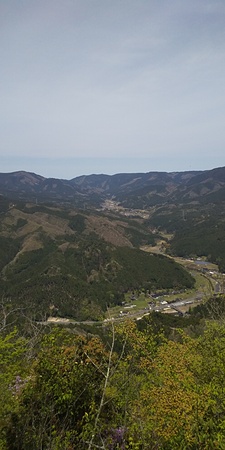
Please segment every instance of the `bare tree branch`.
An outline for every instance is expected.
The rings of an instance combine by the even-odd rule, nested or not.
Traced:
[[[113,320],[111,320],[112,330],[112,341],[108,360],[107,371],[105,375],[105,380],[104,384],[100,403],[96,416],[94,425],[94,429],[89,443],[88,450],[91,450],[93,446],[95,446],[93,443],[96,433],[96,431],[102,409],[104,405],[106,390],[109,380],[111,373],[111,369],[112,359],[115,342],[115,330]],[[103,447],[95,447],[105,449],[105,446],[103,442]]]

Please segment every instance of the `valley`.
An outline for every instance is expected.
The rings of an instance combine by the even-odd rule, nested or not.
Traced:
[[[224,449],[224,443],[225,317],[225,167],[210,171],[175,173],[120,174],[114,176],[100,175],[84,176],[69,180],[47,179],[38,175],[24,172],[0,175],[0,414],[0,449],[5,450],[29,450],[122,449],[137,450]]]
[[[139,317],[152,311],[176,314],[187,313],[189,309],[213,297],[224,293],[225,245],[225,167],[209,171],[176,173],[151,172],[144,174],[91,175],[68,180],[46,179],[38,175],[22,172],[0,175],[0,268],[1,272],[0,294],[8,308],[14,310],[18,307],[37,320],[44,320],[53,317],[77,321],[104,321],[108,314],[121,320],[126,317]],[[135,302],[130,301],[133,294]]]

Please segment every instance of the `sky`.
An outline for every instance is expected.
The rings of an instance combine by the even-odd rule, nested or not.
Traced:
[[[225,0],[0,0],[0,172],[10,172],[24,170],[48,177],[70,179],[80,175],[99,173],[105,174],[162,171],[206,170],[225,165]]]

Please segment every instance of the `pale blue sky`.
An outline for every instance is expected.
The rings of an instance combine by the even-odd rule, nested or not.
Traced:
[[[9,0],[0,0],[0,153],[1,159],[0,172],[23,170],[31,171],[44,176],[70,179],[81,174],[130,172],[204,170],[225,165],[225,125],[225,0]]]

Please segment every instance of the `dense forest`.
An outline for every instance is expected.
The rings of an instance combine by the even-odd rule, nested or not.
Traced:
[[[97,320],[103,319],[107,308],[114,305],[122,305],[125,293],[138,289],[153,292],[158,289],[184,289],[193,287],[194,279],[186,270],[172,259],[165,256],[152,254],[143,251],[138,247],[144,244],[154,245],[158,237],[157,233],[153,234],[149,227],[142,223],[130,219],[122,220],[117,216],[110,216],[96,212],[84,212],[63,206],[34,205],[21,203],[2,211],[0,226],[0,295],[11,309],[19,308],[36,320],[44,320],[51,315],[82,320],[90,319]]]
[[[133,449],[137,450],[170,449],[223,449],[225,445],[224,416],[225,412],[225,327],[222,321],[204,321],[200,335],[192,336],[180,328],[174,328],[173,338],[167,339],[163,331],[155,331],[151,320],[138,324],[132,321],[126,321],[119,324],[110,323],[102,332],[102,337],[88,333],[76,333],[71,329],[62,329],[55,327],[46,333],[36,329],[32,339],[21,337],[16,330],[10,333],[3,332],[0,339],[1,359],[1,369],[0,382],[1,387],[0,408],[1,412],[0,427],[1,431],[0,448],[14,450],[29,450],[52,449],[56,450],[83,449]]]
[[[201,206],[197,205],[179,205],[168,208],[165,206],[157,209],[148,221],[149,225],[157,227],[158,232],[164,230],[168,233],[172,233],[172,238],[169,243],[168,252],[169,254],[187,257],[199,257],[204,256],[208,260],[218,264],[220,271],[225,273],[225,220],[223,203],[212,203]]]

